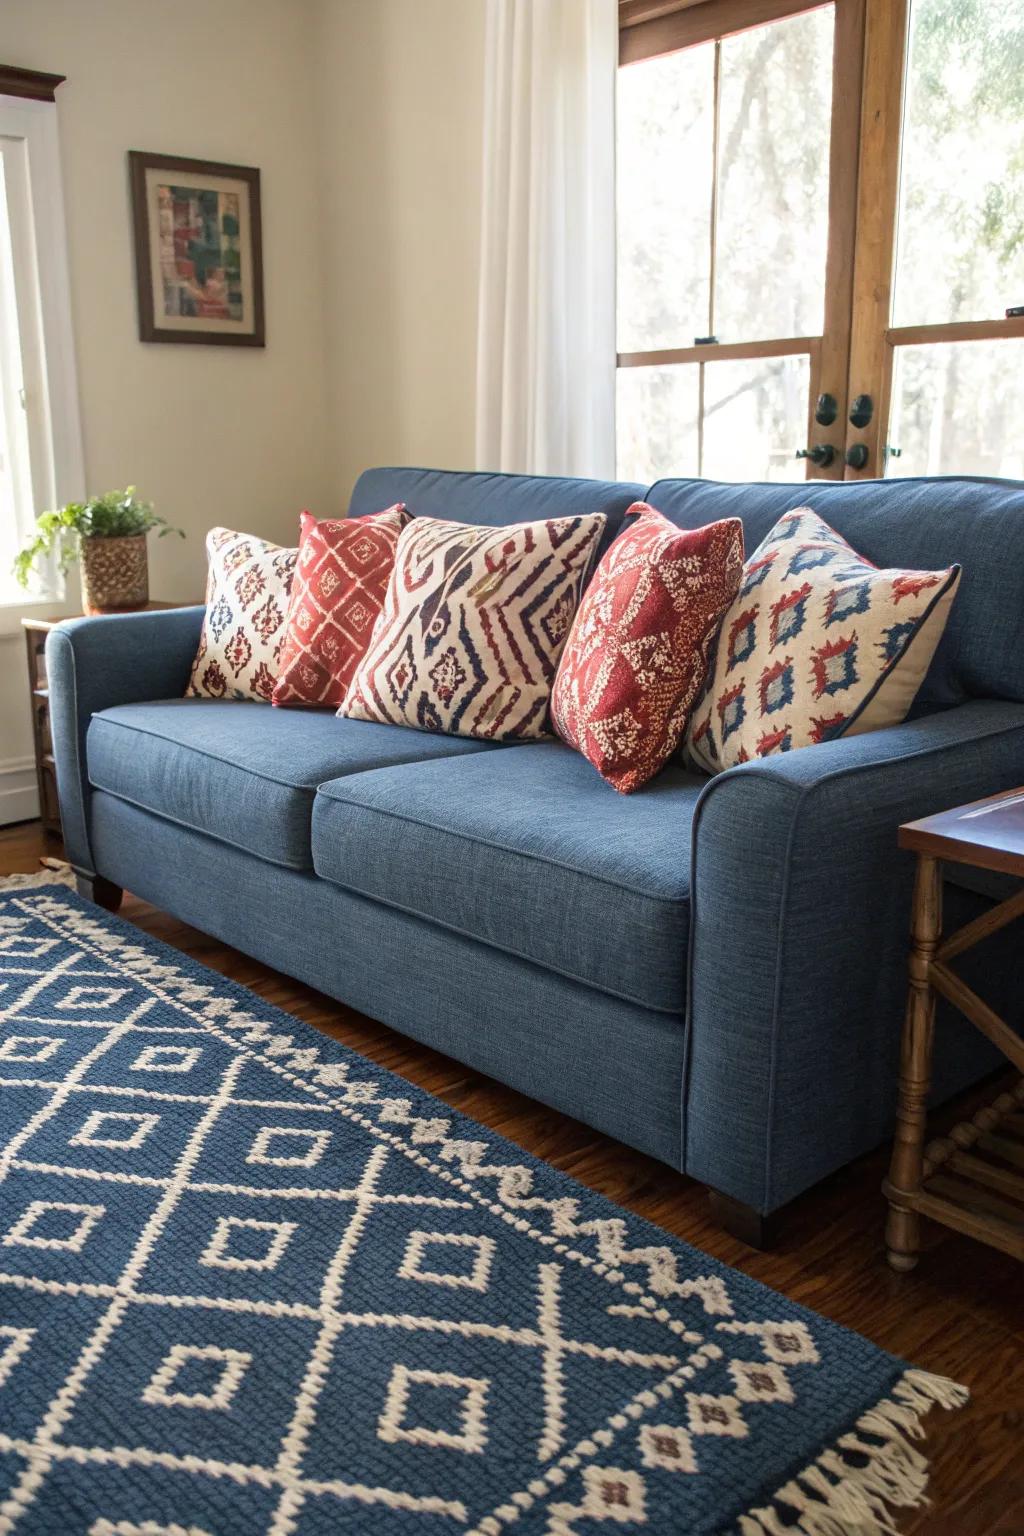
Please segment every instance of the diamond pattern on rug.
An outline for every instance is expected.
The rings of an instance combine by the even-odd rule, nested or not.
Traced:
[[[902,1431],[931,1400],[956,1401],[956,1388],[902,1368],[900,1362],[623,1211],[413,1087],[73,896],[48,889],[0,896],[0,915],[16,920],[23,947],[0,964],[0,980],[14,984],[0,1014],[0,1524],[4,1536],[333,1536],[418,1536],[422,1532],[560,1536],[717,1530],[773,1531],[772,1495],[805,1464],[819,1494],[843,1459],[812,1465],[869,1411],[877,1444]],[[92,984],[124,988],[98,1021],[66,1023],[54,992]],[[872,1511],[852,1484],[841,1507]],[[32,1014],[42,991],[49,992],[50,1023]]]

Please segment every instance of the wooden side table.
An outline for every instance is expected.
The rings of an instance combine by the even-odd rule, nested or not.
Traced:
[[[79,615],[64,615],[56,618],[22,618],[26,638],[35,758],[40,808],[40,818],[45,832],[59,838],[62,832],[49,715],[49,696],[45,657],[46,636],[55,626]],[[164,610],[190,605],[175,603],[151,601],[138,611]]]
[[[917,854],[907,1008],[903,1032],[897,1126],[889,1175],[883,1187],[890,1205],[886,1234],[889,1264],[898,1271],[912,1270],[918,1260],[922,1215],[1024,1260],[1024,1080],[942,1138],[925,1146],[927,1102],[930,1083],[936,996],[945,997],[1024,1074],[1024,1040],[956,975],[949,962],[1024,914],[1024,887],[951,935],[942,936],[942,860],[1024,878],[1024,789],[1009,791],[900,827],[899,845]]]

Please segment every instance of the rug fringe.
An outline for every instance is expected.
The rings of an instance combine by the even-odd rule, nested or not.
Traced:
[[[22,873],[0,876],[0,891],[34,888],[51,885],[75,886],[75,879],[72,867],[66,862],[50,857],[42,857],[40,861],[41,869],[34,873]]]
[[[864,1413],[853,1428],[777,1492],[771,1504],[739,1517],[739,1536],[846,1536],[899,1536],[891,1510],[919,1507],[927,1503],[928,1462],[910,1442],[924,1437],[923,1416],[936,1404],[948,1410],[962,1407],[970,1398],[967,1389],[948,1378],[909,1368],[893,1387],[891,1395]]]

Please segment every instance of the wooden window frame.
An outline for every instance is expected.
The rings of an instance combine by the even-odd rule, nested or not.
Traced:
[[[865,35],[865,0],[701,0],[694,4],[670,4],[665,0],[628,0],[620,8],[620,66],[735,35],[743,31],[833,4],[835,20],[829,171],[829,228],[825,276],[825,303],[822,335],[703,345],[618,353],[618,367],[700,364],[701,402],[703,406],[704,365],[720,361],[807,355],[810,363],[807,444],[830,442],[836,452],[831,464],[823,467],[806,460],[806,478],[842,479],[843,475],[843,424],[846,420],[853,279],[853,237],[857,214],[858,156]],[[815,420],[815,403],[822,392],[834,396],[838,412],[833,426],[821,428]],[[713,303],[715,255],[712,219],[711,290]]]
[[[864,479],[884,477],[896,347],[1024,338],[1024,318],[1000,318],[893,327],[892,311],[911,0],[835,0],[835,37],[829,177],[829,229],[826,262],[823,336],[782,338],[768,342],[721,344],[619,354],[620,367],[808,354],[812,363],[808,443],[830,443],[836,451],[832,465],[823,468],[807,463],[807,478]],[[828,0],[620,0],[620,65],[632,64],[821,7]],[[822,392],[835,397],[836,422],[821,429],[814,420],[814,402]],[[872,420],[862,429],[849,422],[850,402],[863,394],[872,400]],[[867,449],[866,463],[859,469],[845,465],[845,454],[854,447]]]
[[[987,319],[901,326],[892,326],[892,304],[900,194],[900,171],[911,0],[867,0],[863,122],[859,168],[854,285],[850,356],[850,396],[866,394],[873,400],[872,421],[862,430],[848,423],[847,448],[863,442],[869,453],[863,469],[846,469],[847,479],[884,477],[896,347],[1024,338],[1024,318],[995,317]]]

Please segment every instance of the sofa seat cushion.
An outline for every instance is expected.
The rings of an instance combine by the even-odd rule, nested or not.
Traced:
[[[333,713],[275,710],[250,702],[178,699],[118,706],[93,715],[86,742],[89,783],[156,814],[240,848],[274,864],[303,869],[311,868],[310,821],[317,784],[350,773],[445,755],[492,750],[482,742],[426,734],[398,727],[339,719]]]
[[[695,803],[706,780],[673,765],[635,794],[624,798],[599,778],[584,758],[560,742],[546,741],[440,762],[424,762],[336,779],[320,786],[313,811],[313,861],[317,874],[338,885],[422,917],[601,990],[657,1010],[683,1014],[689,917],[690,830]]]

